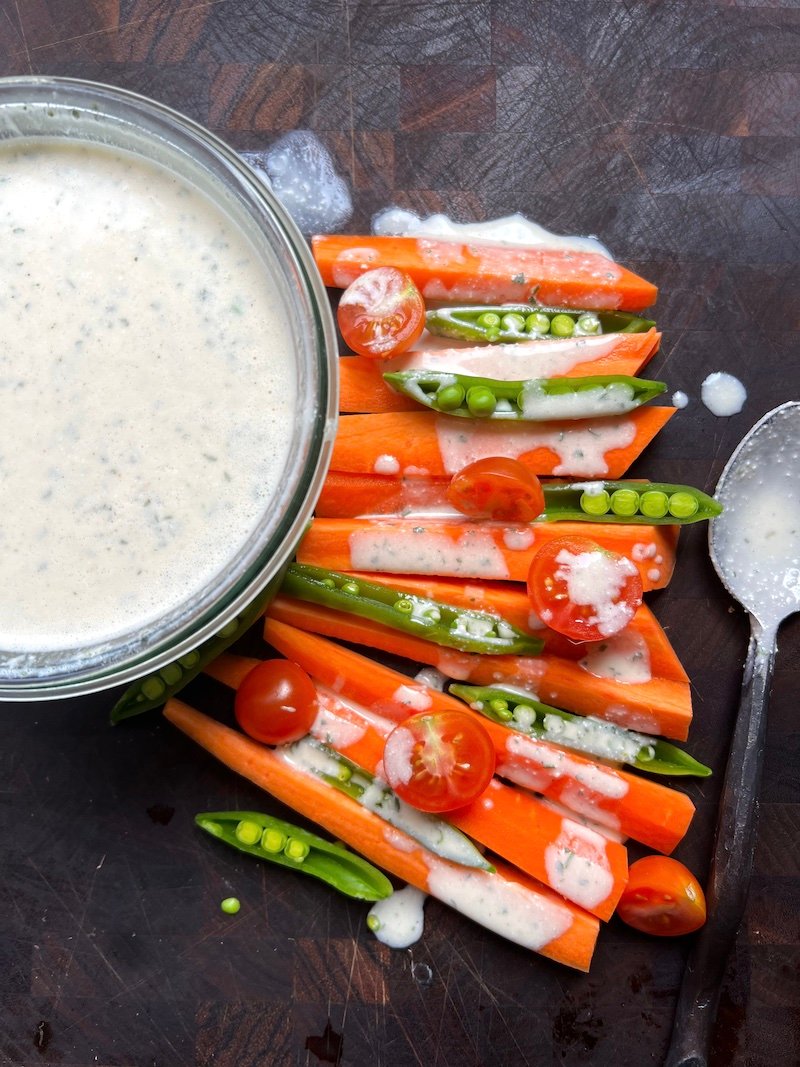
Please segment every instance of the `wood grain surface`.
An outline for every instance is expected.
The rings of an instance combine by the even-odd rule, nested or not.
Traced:
[[[556,231],[600,234],[621,261],[661,285],[657,314],[665,340],[652,369],[692,399],[650,448],[638,472],[711,488],[739,437],[770,407],[800,395],[798,342],[800,11],[795,3],[718,0],[477,0],[0,0],[0,74],[75,75],[134,89],[185,112],[240,149],[263,150],[286,129],[309,128],[330,148],[354,195],[354,231],[388,203],[480,219],[519,209]],[[614,921],[603,931],[592,971],[583,977],[532,956],[429,901],[425,938],[408,951],[388,951],[365,930],[365,907],[281,870],[266,870],[200,839],[191,822],[196,810],[273,806],[152,715],[112,731],[106,724],[109,695],[79,701],[0,708],[0,1063],[70,1067],[249,1067],[333,1063],[346,1067],[442,1067],[584,1065],[639,1067],[663,1062],[688,940],[650,941]],[[793,619],[782,632],[772,701],[755,870],[746,918],[728,969],[714,1044],[713,1067],[779,1067],[800,1064],[800,625]],[[724,763],[746,644],[746,620],[725,595],[708,562],[702,528],[685,533],[674,583],[651,600],[692,678],[696,716],[690,747],[719,773]],[[720,783],[720,775],[690,787],[698,817],[678,856],[705,877]],[[728,370],[746,383],[750,397],[740,416],[717,420],[699,403],[699,383],[712,370]],[[208,709],[227,706],[222,688],[198,681],[188,697]],[[237,917],[222,915],[218,902],[233,893],[243,901]]]

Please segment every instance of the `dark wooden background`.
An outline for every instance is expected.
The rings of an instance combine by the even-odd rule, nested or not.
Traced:
[[[241,149],[264,149],[284,130],[310,127],[332,151],[355,196],[354,229],[389,202],[479,219],[518,209],[557,231],[601,234],[619,259],[658,282],[664,343],[653,370],[692,397],[637,468],[655,477],[712,487],[735,443],[766,409],[800,393],[798,346],[798,111],[800,107],[800,13],[795,2],[519,0],[0,0],[0,74],[78,75],[138,90],[188,113]],[[391,952],[364,929],[366,908],[287,872],[262,868],[199,837],[191,822],[196,810],[270,805],[153,716],[113,731],[105,725],[110,696],[78,702],[0,707],[0,1063],[19,1064],[252,1067],[325,1063],[354,1067],[588,1064],[639,1067],[663,1062],[687,941],[650,941],[615,922],[603,932],[591,975],[576,975],[517,949],[429,901],[425,938],[409,951]],[[746,919],[728,970],[713,1056],[714,1067],[775,1067],[800,1063],[800,759],[798,623],[784,627],[774,690],[754,879]],[[725,596],[707,561],[703,529],[685,534],[675,581],[652,602],[692,677],[696,712],[691,748],[718,771],[723,767],[746,642],[746,621]],[[743,413],[726,421],[712,417],[696,399],[705,374],[722,369],[740,376],[750,393]],[[690,789],[698,805],[697,821],[678,855],[705,877],[720,776]],[[196,682],[191,698],[209,708],[224,701],[221,690]],[[239,916],[223,916],[218,901],[232,893],[243,900]]]

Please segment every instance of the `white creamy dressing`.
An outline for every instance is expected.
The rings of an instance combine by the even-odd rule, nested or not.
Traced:
[[[448,681],[448,677],[435,667],[428,666],[423,668],[414,676],[414,680],[425,688],[440,691],[444,691]]]
[[[724,372],[713,372],[703,382],[701,388],[701,397],[703,404],[717,417],[729,417],[741,411],[747,398],[747,392],[743,384],[734,376]]]
[[[391,948],[398,949],[408,948],[421,938],[424,928],[424,906],[427,895],[415,887],[409,885],[400,890],[396,890],[388,897],[373,904],[368,913],[368,925],[377,939]]]
[[[568,930],[573,921],[569,908],[552,897],[516,882],[497,878],[483,871],[460,869],[428,857],[428,891],[431,895],[492,931],[523,947],[538,951]]]
[[[373,465],[374,473],[384,475],[397,475],[400,471],[400,464],[397,458],[389,454],[383,454],[378,456]]]
[[[490,534],[479,526],[467,530],[454,539],[446,533],[433,532],[424,525],[405,527],[387,525],[353,531],[348,539],[351,568],[357,570],[418,574],[447,574],[457,576],[502,579],[508,579],[508,569],[503,555]]]
[[[162,167],[117,150],[86,144],[40,141],[0,148],[0,213],[4,236],[0,249],[2,344],[0,348],[0,474],[3,490],[0,543],[4,561],[4,594],[0,602],[0,649],[24,653],[95,644],[144,628],[214,581],[253,530],[270,500],[278,494],[287,459],[296,404],[295,360],[290,329],[280,296],[269,283],[264,265],[237,226],[196,189]]]
[[[520,767],[520,760],[533,765],[530,769],[534,776],[539,775],[537,786],[529,787],[542,792],[552,783],[563,778],[571,779],[584,790],[584,794],[590,793],[597,799],[618,800],[628,792],[628,783],[612,769],[574,759],[566,752],[536,738],[510,732],[505,747],[512,760],[499,756],[498,773],[510,778],[515,763]]]
[[[385,371],[398,372],[414,370],[446,370],[450,373],[492,378],[496,380],[512,381],[563,376],[580,364],[602,358],[612,353],[618,343],[613,334],[555,340],[543,340],[454,348],[449,340],[447,347],[431,348],[426,343],[424,348],[415,349],[385,362]]]
[[[532,528],[528,525],[521,525],[517,526],[509,526],[503,532],[503,541],[506,547],[511,551],[525,551],[533,545],[535,538],[535,534]]]
[[[587,801],[582,797],[578,797],[577,801],[570,795],[570,791],[567,787],[561,794],[562,800],[557,801],[550,797],[545,796],[540,798],[541,803],[564,818],[579,822],[610,840],[623,844],[627,837],[622,833],[620,819],[611,811],[598,807],[595,803]]]
[[[574,420],[624,414],[634,410],[638,405],[634,398],[634,390],[628,383],[615,382],[589,389],[554,395],[547,394],[540,382],[534,380],[523,387],[519,397],[520,408],[526,419],[547,420]]]
[[[391,699],[392,703],[408,708],[415,713],[421,713],[430,709],[432,704],[432,699],[424,685],[402,684],[393,692]]]
[[[545,848],[545,864],[550,885],[569,899],[583,907],[593,909],[608,898],[613,889],[614,881],[607,854],[607,839],[601,834],[573,820],[563,819],[561,832],[556,840]]]
[[[383,754],[383,766],[386,779],[393,788],[408,784],[413,774],[413,757],[416,744],[416,740],[413,732],[400,723],[387,740]]]
[[[569,600],[574,604],[591,608],[592,614],[587,619],[588,624],[597,627],[600,633],[606,636],[617,633],[625,627],[633,616],[634,610],[629,604],[618,599],[628,579],[638,573],[634,564],[624,556],[614,557],[602,552],[593,551],[574,554],[563,548],[555,558],[558,568],[555,572],[555,578],[566,583]]]
[[[602,678],[611,678],[617,681],[630,684],[644,684],[652,679],[649,648],[643,636],[634,630],[627,628],[599,642],[592,642],[587,645],[586,655],[579,661],[579,665],[591,675]]]
[[[307,130],[294,130],[283,135],[265,152],[241,152],[242,156],[261,176],[265,176],[272,190],[292,216],[299,229],[307,236],[317,233],[335,233],[345,224],[352,214],[352,200],[347,184],[337,173],[331,155],[315,134]]]
[[[613,723],[590,716],[585,716],[573,721],[565,720],[558,715],[547,714],[543,723],[546,739],[556,744],[620,763],[633,763],[642,748],[651,744],[651,738],[623,728]]]
[[[672,401],[673,406],[679,409],[685,408],[689,404],[689,399],[686,393],[680,390],[673,392]]]

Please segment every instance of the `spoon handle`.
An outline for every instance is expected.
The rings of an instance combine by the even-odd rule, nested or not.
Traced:
[[[672,1039],[664,1067],[706,1067],[712,1031],[728,954],[744,913],[754,858],[757,799],[762,769],[768,699],[776,652],[776,628],[766,629],[751,615],[752,631],[745,665],[740,703],[733,740],[730,749],[720,805],[715,844],[707,891],[708,920],[697,937],[687,962],[673,1025]]]

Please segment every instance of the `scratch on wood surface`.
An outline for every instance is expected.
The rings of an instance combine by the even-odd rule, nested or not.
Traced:
[[[33,74],[33,69],[30,52],[25,34],[25,29],[20,12],[18,0],[14,0],[15,7],[20,34],[22,38],[23,46],[28,66],[29,72]]]

